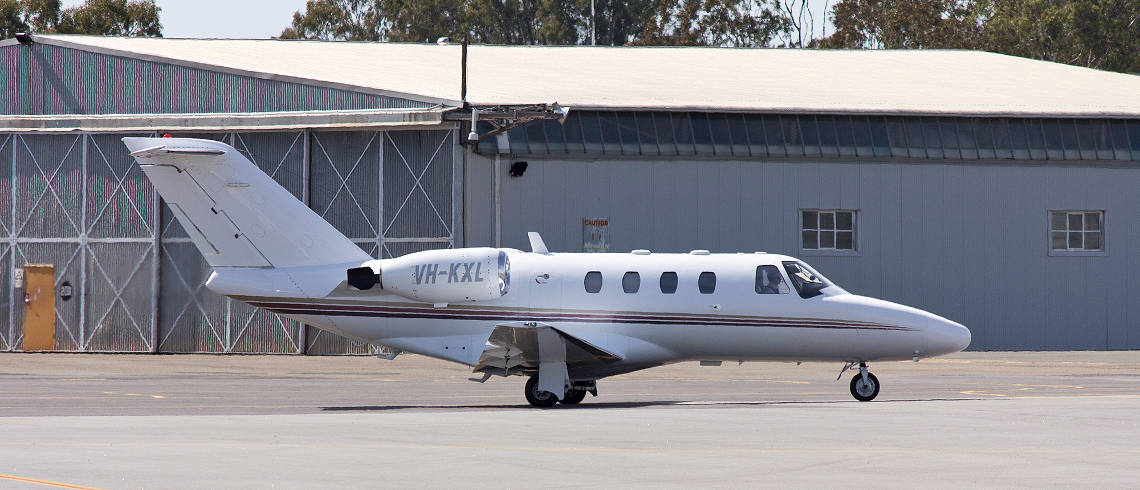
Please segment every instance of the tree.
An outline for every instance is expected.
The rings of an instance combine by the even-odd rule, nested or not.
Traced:
[[[956,48],[976,48],[982,44],[979,11],[975,3],[956,0],[841,0],[834,5],[831,15],[835,29],[834,33],[818,42],[821,47],[840,48],[900,49],[933,48],[947,49]]]
[[[812,0],[771,0],[771,4],[775,14],[781,22],[780,28],[777,32],[778,39],[781,41],[780,46],[787,48],[817,47],[818,41],[816,26],[818,21],[822,28],[827,27],[823,19],[816,19],[814,9],[810,8]],[[823,11],[828,11],[830,7],[830,0],[825,0]]]
[[[0,38],[9,38],[20,32],[132,36],[161,37],[160,10],[153,0],[88,0],[81,6],[61,10],[60,0],[0,0]]]
[[[153,0],[87,0],[83,6],[65,9],[61,12],[56,32],[64,34],[78,34],[153,37],[162,37],[162,29],[159,17],[160,10]]]
[[[523,44],[572,42],[576,37],[572,27],[573,22],[555,0],[477,0],[473,1],[453,0],[308,0],[305,12],[295,12],[291,26],[283,31],[280,37],[286,39],[315,39],[360,41],[429,42],[441,37],[468,37],[471,41],[498,44]]]
[[[282,32],[280,38],[430,42],[439,37],[468,38],[471,42],[498,44],[590,44],[593,31],[598,45],[655,45],[668,44],[758,46],[766,45],[783,24],[771,7],[759,0],[594,0],[594,15],[591,15],[591,0],[308,0],[305,11],[295,13],[292,24]]]
[[[1140,0],[1082,0],[1068,1],[1046,0],[984,0],[979,9],[988,17],[984,31],[984,45],[986,49],[1008,54],[1108,70],[1140,73]]]
[[[380,41],[375,2],[368,0],[307,0],[305,13],[294,12],[291,26],[285,29],[279,37],[285,39],[309,39],[367,41]]]
[[[60,0],[0,0],[0,38],[10,38],[20,32],[54,32],[54,28],[60,14]]]
[[[824,47],[845,48],[910,48],[979,49],[1018,56],[1115,71],[1140,72],[1140,0],[840,0],[831,12],[836,31],[818,44]]]
[[[292,24],[282,32],[281,38],[347,40],[429,42],[439,37],[466,38],[475,43],[506,44],[590,44],[592,30],[599,45],[691,45],[753,47],[767,46],[866,49],[978,49],[1111,70],[1140,72],[1140,0],[839,0],[834,4],[824,3],[835,29],[828,37],[816,31],[821,21],[809,6],[812,0],[594,0],[595,10],[591,16],[591,0],[308,0],[305,11],[295,13]],[[0,18],[9,23],[29,22],[27,15],[10,15],[4,7],[15,0],[0,0]],[[47,5],[58,0],[36,0]]]
[[[59,18],[61,6],[59,0],[24,0],[23,2],[26,6],[26,18],[28,26],[32,32],[46,32],[52,29],[53,25]]]
[[[768,46],[777,33],[784,31],[788,25],[772,5],[755,0],[684,0],[678,1],[660,0],[656,5],[642,32],[631,44],[652,45],[691,45],[747,47]]]

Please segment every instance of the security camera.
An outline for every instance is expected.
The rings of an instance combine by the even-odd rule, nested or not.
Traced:
[[[480,138],[478,133],[474,130],[469,133],[467,137],[468,141],[475,142],[479,141]]]

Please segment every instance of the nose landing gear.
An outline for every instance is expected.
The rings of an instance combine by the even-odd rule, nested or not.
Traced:
[[[850,383],[850,391],[854,398],[862,402],[870,401],[876,398],[880,389],[880,385],[876,376],[868,372],[867,366],[865,362],[858,362],[859,373],[853,376]],[[845,365],[840,374],[840,378],[843,373],[853,367],[856,363],[852,362]]]

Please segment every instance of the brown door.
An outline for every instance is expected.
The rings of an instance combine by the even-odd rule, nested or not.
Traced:
[[[29,264],[24,266],[25,282],[23,335],[24,351],[49,351],[55,349],[55,283],[54,264]]]

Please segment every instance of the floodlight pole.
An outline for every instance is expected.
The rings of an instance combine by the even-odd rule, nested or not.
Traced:
[[[468,38],[465,36],[462,42],[461,47],[461,102],[465,109],[467,105],[466,101],[467,85],[467,69],[468,47]]]
[[[591,45],[596,47],[596,28],[595,5],[595,0],[591,0],[591,19]]]

